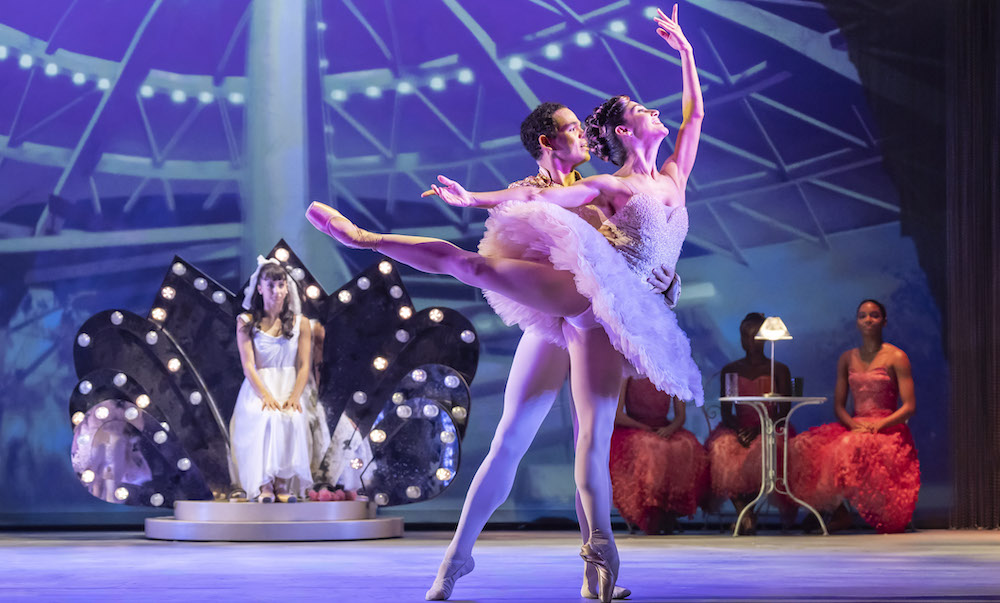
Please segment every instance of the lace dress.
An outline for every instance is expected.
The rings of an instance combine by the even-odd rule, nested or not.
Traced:
[[[656,509],[682,516],[693,515],[708,493],[709,480],[707,451],[693,433],[683,428],[678,429],[668,439],[649,431],[616,426],[612,436],[610,465],[614,503],[623,517],[644,531],[650,528],[647,524],[649,510]],[[670,422],[667,418],[671,405],[671,397],[659,391],[647,380],[629,380],[626,392],[625,409],[628,416],[654,428],[666,427]]]
[[[599,232],[573,212],[548,203],[508,201],[492,210],[479,250],[484,256],[507,257],[550,262],[556,269],[572,271],[579,292],[590,300],[595,318],[605,328],[611,342],[638,374],[649,378],[660,391],[702,404],[704,397],[700,373],[691,356],[690,342],[663,296],[651,290],[646,280],[655,268],[664,265],[675,268],[688,227],[688,215],[685,207],[669,207],[647,194],[634,194],[620,211],[604,222]],[[491,291],[483,291],[487,301],[508,325],[518,324],[524,331],[532,331],[549,341],[565,347],[560,320]]]
[[[792,444],[792,461],[790,465],[790,482],[795,494],[818,509],[833,510],[844,498],[855,507],[862,518],[880,533],[902,532],[909,523],[915,508],[920,487],[919,461],[911,432],[905,424],[897,424],[875,433],[850,432],[838,422],[812,428],[799,435]],[[851,366],[848,378],[851,393],[854,399],[854,418],[857,422],[870,424],[892,414],[898,408],[898,391],[896,382],[883,366],[860,371]]]

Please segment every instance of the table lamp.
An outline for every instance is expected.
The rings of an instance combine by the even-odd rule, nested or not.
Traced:
[[[785,325],[780,317],[773,316],[766,318],[755,336],[755,340],[765,340],[771,342],[771,348],[770,393],[764,395],[771,396],[776,395],[774,391],[774,342],[778,340],[790,340],[792,338]]]

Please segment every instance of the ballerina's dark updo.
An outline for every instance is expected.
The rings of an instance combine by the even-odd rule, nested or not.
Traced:
[[[620,139],[615,132],[615,128],[624,122],[624,111],[630,99],[628,96],[621,95],[612,97],[596,108],[585,120],[585,134],[591,154],[619,166],[623,165],[627,152]]]

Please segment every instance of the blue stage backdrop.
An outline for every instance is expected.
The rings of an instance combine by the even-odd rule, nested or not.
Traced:
[[[0,6],[0,480],[0,522],[47,524],[136,523],[146,512],[100,502],[84,492],[69,463],[71,428],[66,406],[75,381],[71,349],[77,328],[90,314],[113,307],[145,313],[172,257],[177,253],[235,290],[279,237],[287,240],[329,291],[375,260],[374,254],[337,248],[307,225],[302,215],[310,199],[332,203],[366,227],[439,236],[474,249],[486,216],[480,209],[460,210],[418,195],[441,172],[476,190],[496,189],[536,171],[518,138],[519,121],[540,101],[561,101],[582,117],[611,94],[623,93],[660,111],[672,131],[680,122],[680,69],[676,54],[654,32],[651,5],[637,1],[559,0],[270,0],[5,0]],[[893,98],[889,87],[866,91],[835,23],[819,2],[689,0],[680,5],[680,22],[696,51],[707,111],[698,159],[687,195],[692,227],[679,266],[685,286],[677,311],[705,378],[709,409],[717,405],[719,369],[740,354],[737,324],[749,310],[781,316],[795,338],[777,346],[777,357],[804,379],[806,394],[832,396],[838,354],[858,343],[853,314],[860,299],[873,296],[888,305],[887,339],[909,353],[914,369],[918,410],[911,422],[924,477],[916,520],[941,519],[949,503],[947,380],[939,311],[911,240],[901,234],[898,191],[884,169],[882,136],[865,96],[880,93],[903,105],[922,99]],[[435,500],[394,510],[412,521],[455,522],[471,475],[486,452],[501,409],[503,385],[520,331],[504,326],[475,291],[451,279],[406,271],[403,276],[418,308],[443,304],[473,319],[483,344],[462,468],[450,490]],[[543,426],[520,469],[512,496],[493,519],[520,522],[573,516],[571,426],[565,393]],[[798,430],[833,420],[831,403],[797,415]],[[687,427],[703,438],[708,434],[711,413],[690,409]],[[596,159],[580,169],[585,174],[612,171]]]

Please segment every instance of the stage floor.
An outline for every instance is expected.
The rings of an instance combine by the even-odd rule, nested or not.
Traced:
[[[403,539],[325,543],[202,543],[149,541],[139,533],[121,532],[0,533],[0,600],[101,601],[421,601],[451,534],[443,532],[408,532]],[[735,538],[715,533],[652,537],[617,534],[623,561],[620,584],[633,589],[632,601],[906,601],[1000,600],[1000,532],[932,530],[899,535],[849,534],[828,537],[778,534]],[[476,547],[476,570],[458,582],[453,601],[578,601],[582,570],[576,535],[571,532],[486,532]]]

